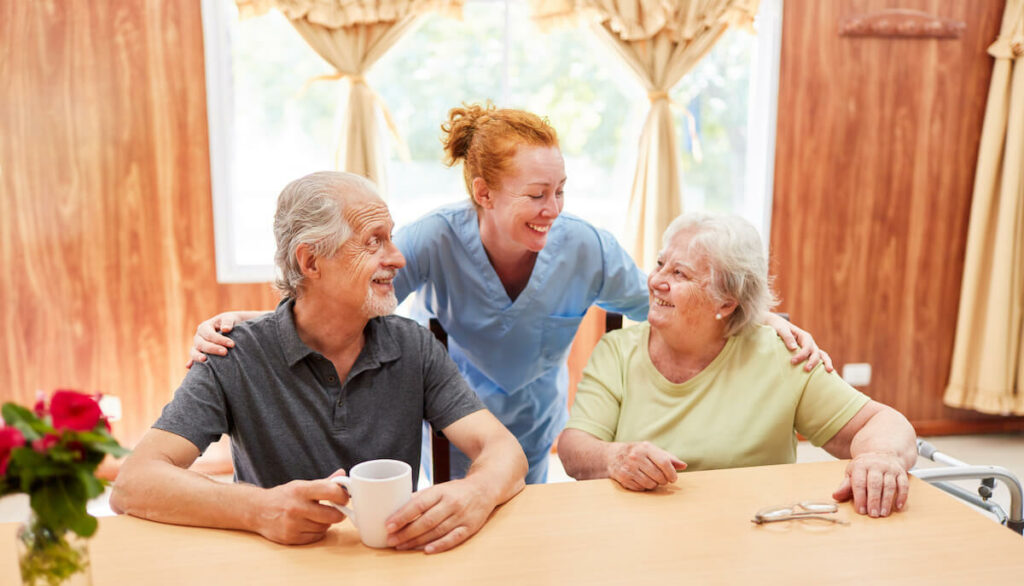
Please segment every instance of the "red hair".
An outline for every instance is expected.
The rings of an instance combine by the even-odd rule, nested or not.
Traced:
[[[511,171],[511,160],[520,145],[547,147],[558,147],[557,133],[547,120],[529,112],[515,109],[497,109],[492,103],[488,102],[481,106],[477,104],[454,108],[449,111],[448,120],[440,126],[444,134],[442,140],[446,156],[445,163],[450,167],[461,161],[467,190],[473,200],[472,182],[475,177],[481,177],[489,187],[494,188],[501,185],[501,178]]]

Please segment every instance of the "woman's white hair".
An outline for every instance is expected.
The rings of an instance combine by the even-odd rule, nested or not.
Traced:
[[[340,196],[345,193],[356,191],[377,195],[377,190],[373,183],[363,177],[349,173],[324,171],[313,173],[293,181],[284,188],[279,196],[274,221],[274,233],[277,245],[275,259],[278,273],[274,286],[286,297],[296,298],[304,276],[296,258],[296,251],[300,244],[307,244],[315,256],[330,257],[351,235],[351,228],[343,217],[344,204]]]
[[[694,232],[688,246],[707,259],[710,273],[707,290],[717,304],[735,300],[737,306],[726,322],[725,337],[735,335],[762,321],[764,317],[778,302],[771,288],[767,259],[757,230],[746,220],[738,216],[694,212],[680,215],[667,228],[663,237],[663,248],[667,247],[675,235],[684,230]]]

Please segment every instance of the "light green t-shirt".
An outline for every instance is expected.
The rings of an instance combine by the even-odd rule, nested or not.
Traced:
[[[604,441],[630,442],[648,441],[681,458],[691,470],[699,470],[790,463],[796,459],[797,431],[818,447],[829,440],[870,400],[833,373],[826,373],[820,364],[809,373],[800,365],[790,365],[791,354],[770,326],[757,326],[730,338],[718,356],[696,376],[680,385],[668,381],[653,365],[648,350],[650,323],[645,323],[606,334],[596,347],[580,381],[567,427],[585,431]]]

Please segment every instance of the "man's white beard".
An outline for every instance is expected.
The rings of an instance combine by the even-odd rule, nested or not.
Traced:
[[[365,315],[370,318],[389,315],[394,312],[398,304],[397,299],[393,291],[384,296],[377,295],[370,289],[365,300],[362,308]]]
[[[394,312],[398,304],[393,288],[386,296],[382,296],[374,292],[372,282],[368,288],[366,298],[362,307],[363,314],[370,318],[389,315]],[[373,275],[373,279],[378,279],[393,278],[395,273],[394,271],[382,271]]]

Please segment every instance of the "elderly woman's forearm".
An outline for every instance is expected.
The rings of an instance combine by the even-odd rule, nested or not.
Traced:
[[[881,409],[872,416],[854,436],[850,445],[851,458],[864,453],[889,453],[899,458],[907,471],[916,464],[917,457],[916,444],[916,435],[913,428],[904,416],[894,409],[883,405]]]
[[[583,431],[574,429],[565,429],[559,437],[558,442],[558,455],[567,474],[577,480],[586,480],[604,478],[609,476],[608,468],[609,456],[615,444],[598,439]]]

